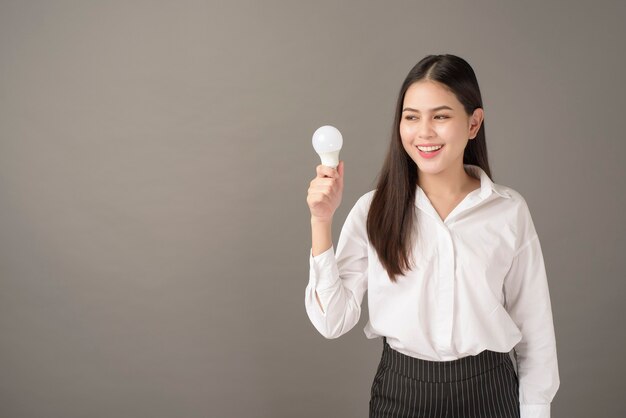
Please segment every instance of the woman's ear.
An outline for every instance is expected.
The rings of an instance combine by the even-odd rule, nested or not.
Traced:
[[[473,113],[469,120],[469,128],[470,132],[469,139],[474,139],[476,136],[481,126],[484,116],[484,112],[482,108],[476,108]]]

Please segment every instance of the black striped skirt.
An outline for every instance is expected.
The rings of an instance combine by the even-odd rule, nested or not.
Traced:
[[[370,418],[393,417],[450,418],[520,418],[518,378],[509,354],[486,350],[474,356],[469,356],[450,361],[430,361],[408,356],[391,348],[384,337],[382,357],[372,384],[369,411]]]

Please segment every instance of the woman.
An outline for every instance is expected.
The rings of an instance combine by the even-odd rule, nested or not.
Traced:
[[[364,330],[367,338],[383,337],[383,353],[371,387],[370,417],[550,417],[550,404],[560,384],[550,298],[541,247],[526,201],[517,191],[492,181],[487,155],[482,99],[473,68],[463,59],[453,55],[430,55],[418,62],[405,79],[400,90],[389,149],[375,189],[363,195],[350,211],[342,228],[335,254],[331,232],[333,215],[342,200],[344,161],[335,169],[319,165],[308,191],[307,202],[311,212],[312,240],[309,283],[305,295],[305,308],[312,323],[325,338],[337,338],[352,329],[360,317],[362,297],[368,291],[369,320]],[[508,353],[514,349],[518,373]]]

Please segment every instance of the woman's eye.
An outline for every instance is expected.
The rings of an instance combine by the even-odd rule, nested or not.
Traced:
[[[406,121],[407,120],[411,120],[411,121],[419,119],[418,117],[412,115],[408,115],[404,117]],[[435,119],[440,119],[440,120],[449,118],[449,116],[445,115],[439,115],[435,116]]]

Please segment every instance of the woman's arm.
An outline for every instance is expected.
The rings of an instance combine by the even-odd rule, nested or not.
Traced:
[[[332,245],[332,221],[319,220],[313,217],[311,218],[312,238],[312,256],[315,257],[327,251]],[[316,298],[320,307],[323,312],[323,308],[317,292],[315,292]]]
[[[310,267],[309,282],[305,291],[305,303],[306,311],[313,325],[326,338],[337,338],[347,332],[354,327],[360,318],[362,298],[367,288],[367,240],[365,228],[366,209],[363,198],[357,202],[348,215],[341,231],[338,242],[336,252],[332,245],[331,228],[327,223],[317,224],[312,221],[313,243],[310,256]]]
[[[319,164],[316,168],[316,176],[310,183],[307,198],[307,203],[311,211],[312,243],[312,247],[311,258],[327,251],[332,245],[332,219],[335,211],[341,202],[343,190],[344,164],[341,160],[336,169]],[[319,295],[315,291],[315,295],[320,307],[323,310]]]
[[[507,311],[522,333],[522,339],[514,348],[518,367],[520,408],[522,418],[550,418],[550,404],[560,385],[554,327],[549,291],[544,261],[538,236],[534,232],[518,250],[504,282],[504,289]],[[530,230],[535,231],[531,223]]]

